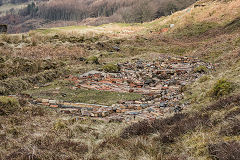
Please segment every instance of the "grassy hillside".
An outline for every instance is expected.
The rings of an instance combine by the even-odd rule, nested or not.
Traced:
[[[229,160],[238,160],[240,156],[240,130],[239,125],[240,119],[239,115],[240,111],[240,81],[239,77],[240,73],[240,0],[223,1],[203,0],[197,2],[198,7],[193,5],[186,9],[148,23],[138,24],[109,24],[95,27],[77,26],[34,30],[24,34],[8,35],[1,35],[0,40],[0,96],[0,159],[87,159],[91,160],[104,159],[127,159],[172,160],[193,159],[206,160],[210,159]],[[213,65],[212,70],[201,66],[194,68],[195,72],[204,72],[206,73],[182,88],[184,99],[180,102],[188,104],[180,114],[168,114],[160,119],[128,122],[108,122],[100,118],[95,119],[82,117],[72,114],[62,114],[59,109],[53,109],[36,104],[29,104],[26,100],[26,96],[49,98],[57,98],[57,92],[64,93],[63,100],[68,101],[82,101],[88,103],[98,103],[107,105],[126,99],[130,100],[143,98],[138,94],[133,93],[113,94],[91,90],[73,90],[74,83],[68,80],[69,76],[81,74],[91,70],[102,70],[106,64],[111,63],[115,64],[129,61],[134,63],[136,59],[151,61],[168,56],[177,57],[181,56],[196,57]],[[18,98],[6,96],[12,94],[20,94]]]
[[[148,22],[159,17],[171,14],[171,13],[185,8],[191,4],[195,3],[195,0],[143,0],[117,0],[113,1],[109,0],[77,0],[79,1],[71,0],[65,1],[53,0],[49,1],[43,0],[31,1],[27,0],[23,0],[20,2],[20,0],[13,0],[9,3],[5,2],[3,6],[0,3],[0,22],[9,25],[8,33],[18,33],[27,32],[32,29],[43,27],[49,27],[47,28],[55,27],[77,25],[93,25],[93,26],[110,23],[124,22],[125,23],[135,23]],[[27,3],[20,3],[25,1]]]

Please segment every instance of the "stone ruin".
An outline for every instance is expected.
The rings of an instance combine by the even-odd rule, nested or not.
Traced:
[[[0,34],[3,33],[7,33],[8,28],[7,25],[3,24],[0,24]]]
[[[139,59],[134,62],[127,62],[119,64],[121,69],[119,73],[107,73],[99,71],[91,71],[81,75],[71,76],[67,79],[75,83],[73,89],[83,88],[81,89],[101,90],[106,91],[127,93],[132,92],[144,95],[142,99],[135,101],[124,101],[108,106],[93,104],[75,103],[44,99],[39,99],[32,101],[36,104],[47,106],[54,108],[59,108],[61,112],[74,115],[74,116],[100,118],[110,121],[124,121],[129,122],[144,119],[153,119],[160,118],[169,113],[180,113],[188,104],[182,102],[184,95],[181,88],[194,81],[204,73],[194,71],[195,68],[199,66],[205,66],[209,71],[213,70],[213,66],[210,64],[194,58],[186,57],[161,57],[154,61],[144,61]]]

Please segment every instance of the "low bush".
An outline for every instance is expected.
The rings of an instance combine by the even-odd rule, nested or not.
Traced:
[[[240,105],[240,95],[232,95],[234,96],[229,96],[225,98],[223,98],[219,100],[211,105],[205,108],[203,108],[202,112],[209,111],[213,111],[220,110],[224,108],[229,108],[229,110],[231,106],[234,105]]]
[[[7,115],[15,113],[16,111],[20,109],[20,107],[19,103],[17,99],[11,97],[1,96],[0,97],[0,115]]]
[[[96,64],[100,64],[99,61],[98,57],[94,56],[92,56],[88,58],[87,59],[86,63]]]
[[[207,81],[208,79],[209,81],[209,76],[205,75],[203,76],[199,79],[199,83],[202,83]]]
[[[22,91],[27,89],[33,86],[34,85],[43,83],[47,83],[57,79],[65,74],[67,74],[68,70],[62,69],[64,70],[57,69],[59,70],[49,70],[30,76],[25,76],[17,78],[8,79],[0,81],[0,95],[14,94],[14,93]]]
[[[240,17],[238,17],[232,21],[225,26],[224,28],[226,31],[230,31],[231,32],[236,30],[239,29],[240,25]]]
[[[75,142],[68,140],[62,140],[60,141],[55,144],[57,149],[61,150],[64,149],[69,149],[74,152],[76,152],[80,154],[84,154],[84,153],[88,152],[88,146],[80,142]]]
[[[231,119],[233,118],[230,119],[232,120],[228,120],[227,124],[222,126],[219,133],[221,134],[219,135],[230,136],[236,136],[240,135],[240,127],[239,123],[240,123],[238,119],[236,118]]]
[[[2,40],[10,44],[18,44],[22,42],[22,39],[20,35],[13,35],[3,34],[1,37]]]
[[[110,63],[108,64],[107,64],[103,66],[103,70],[106,72],[115,73],[119,72],[120,70],[119,66],[115,64]]]
[[[231,142],[221,142],[216,144],[212,144],[208,146],[208,148],[210,155],[213,159],[220,160],[239,160],[240,158],[240,143],[237,141],[233,141]]]
[[[234,110],[229,111],[225,116],[224,118],[226,119],[234,117],[238,115],[240,115],[240,107],[239,107]]]
[[[199,66],[195,68],[194,67],[194,72],[197,73],[206,73],[208,70],[206,66],[200,65],[202,66]]]
[[[215,83],[213,87],[209,92],[211,97],[215,98],[219,98],[225,95],[227,95],[231,93],[234,89],[234,87],[233,83],[228,81],[224,79],[221,79],[219,80]]]
[[[146,135],[154,132],[154,129],[150,122],[146,121],[140,121],[142,122],[135,123],[131,125],[124,129],[122,133],[121,134],[121,138],[128,138],[134,136]]]
[[[59,120],[54,124],[54,129],[57,130],[59,130],[67,128],[66,122],[65,124],[63,121]]]
[[[195,114],[191,116],[187,114],[176,114],[173,116],[165,119],[155,120],[151,122],[143,121],[136,123],[133,124],[125,128],[121,134],[121,138],[129,138],[135,136],[146,135],[157,132],[160,135],[154,139],[162,143],[173,143],[177,137],[181,136],[181,135],[194,130],[197,126],[201,126],[208,127],[210,126],[209,116],[207,114],[203,115],[199,114]]]
[[[33,152],[26,149],[21,149],[23,148],[19,149],[15,151],[14,151],[5,157],[5,159],[13,160],[14,159],[25,160],[29,159],[27,160],[40,160],[40,158],[39,158],[35,155],[32,153]]]

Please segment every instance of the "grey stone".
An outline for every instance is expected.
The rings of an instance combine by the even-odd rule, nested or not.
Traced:
[[[117,46],[113,46],[112,48],[116,51],[120,51],[120,48]]]

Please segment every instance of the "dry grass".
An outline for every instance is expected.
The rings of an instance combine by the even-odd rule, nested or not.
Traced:
[[[239,159],[239,151],[234,148],[239,148],[239,94],[240,89],[237,84],[233,92],[216,101],[209,96],[209,91],[219,79],[225,78],[229,81],[238,84],[240,70],[239,55],[239,38],[238,27],[239,7],[239,0],[234,0],[229,2],[215,1],[208,1],[206,7],[193,8],[188,12],[184,10],[150,23],[130,25],[116,24],[103,25],[99,27],[69,27],[39,30],[21,36],[17,35],[9,35],[1,37],[1,56],[24,57],[41,62],[44,58],[54,63],[64,61],[65,65],[58,68],[49,66],[48,71],[30,74],[26,73],[25,77],[14,75],[8,79],[0,82],[0,93],[18,93],[33,86],[50,82],[64,75],[80,73],[93,69],[101,68],[106,63],[115,63],[136,58],[151,60],[161,55],[185,55],[199,57],[208,61],[216,63],[214,71],[209,72],[207,77],[203,77],[187,87],[184,101],[190,103],[193,107],[183,113],[159,120],[138,122],[130,125],[123,123],[114,122],[108,123],[91,119],[82,119],[78,117],[63,115],[56,110],[52,110],[38,106],[26,106],[25,102],[18,100],[22,108],[7,116],[3,114],[0,118],[0,159],[58,159],[62,160],[69,159],[110,159],[114,160],[119,159],[133,160],[140,159],[149,159],[154,160],[167,159],[171,160],[225,158]],[[100,65],[88,64],[79,61],[90,57],[97,57]],[[167,27],[171,24],[176,24],[169,32],[162,34],[157,33],[161,29]],[[177,30],[184,38],[180,39],[173,38]],[[114,51],[113,46],[119,47],[121,51]],[[197,68],[196,72],[206,71],[202,68]],[[63,68],[71,72],[65,73],[61,72]],[[61,82],[60,86],[67,85]],[[40,89],[35,91],[40,93]],[[153,33],[149,34],[150,29]]]
[[[223,142],[219,142],[221,143],[209,145],[209,151],[213,159],[217,159],[222,160],[231,159],[236,160],[240,158],[240,146],[239,142],[234,141],[232,142],[227,142],[229,143]]]

